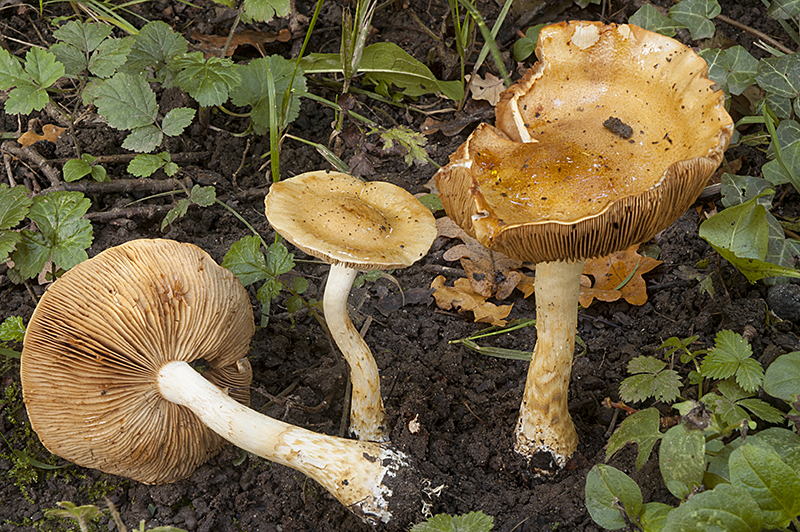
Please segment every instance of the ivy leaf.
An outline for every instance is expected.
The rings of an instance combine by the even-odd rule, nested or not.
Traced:
[[[800,58],[795,54],[789,54],[779,57],[764,58],[758,62],[756,81],[761,88],[778,96],[786,98],[795,98],[800,92]]]
[[[96,98],[95,102],[99,113],[107,119],[109,125],[119,130],[131,130],[155,124],[158,111],[156,97],[143,75],[132,76],[124,73],[118,73],[95,89]]]
[[[625,419],[611,436],[609,440],[606,452],[606,460],[628,443],[635,443],[638,447],[636,462],[637,469],[641,469],[647,461],[655,444],[662,436],[659,430],[660,415],[657,409],[652,407],[637,412]]]
[[[229,92],[241,82],[241,78],[232,61],[226,58],[209,57],[206,61],[200,51],[186,54],[173,60],[171,67],[178,72],[175,79],[175,85],[188,92],[201,106],[206,107],[223,104],[228,98]]]
[[[253,21],[264,22],[268,22],[275,17],[284,17],[289,13],[290,7],[290,0],[244,0],[244,17]]]
[[[163,118],[161,127],[164,134],[168,136],[179,136],[191,122],[195,115],[195,110],[187,107],[180,107],[171,110]]]
[[[602,527],[608,529],[617,529],[628,526],[620,510],[625,512],[631,522],[637,522],[643,507],[641,490],[633,480],[622,472],[610,466],[602,464],[596,464],[590,471],[586,478],[585,497],[586,507],[592,519]]]
[[[791,402],[796,395],[800,393],[800,351],[796,351],[787,354],[781,355],[767,368],[764,379],[764,389],[767,394],[781,399],[787,402]]]
[[[247,236],[235,242],[224,256],[222,266],[228,269],[237,276],[245,287],[255,282],[269,278],[271,274],[267,270],[267,265],[265,257],[261,250],[262,241],[260,237],[256,236]]]
[[[664,434],[659,453],[659,465],[662,476],[669,491],[677,498],[684,499],[697,487],[702,485],[705,471],[705,439],[701,430],[689,430],[684,423],[671,428]]]
[[[796,0],[772,0],[767,11],[767,15],[772,18],[781,20],[784,19],[792,19],[800,15],[800,3]]]
[[[727,68],[729,72],[727,78],[727,82],[730,93],[735,95],[739,95],[748,87],[756,83],[757,72],[758,68],[758,62],[746,49],[739,45],[729,48],[725,51]]]
[[[159,20],[147,23],[136,36],[132,37],[133,42],[125,64],[119,69],[123,72],[130,74],[143,74],[150,66],[154,67],[157,79],[164,81],[165,86],[169,87],[171,83],[172,73],[167,67],[170,60],[187,53],[188,43],[183,36],[173,31],[169,25]]]
[[[696,494],[678,507],[669,512],[663,532],[707,532],[711,530],[723,530],[727,532],[761,532],[763,521],[762,513],[754,500],[744,489],[728,484],[719,484],[712,490]]]
[[[628,371],[632,376],[625,379],[620,386],[620,394],[625,402],[639,402],[651,397],[668,403],[673,401],[680,393],[681,380],[677,372],[673,370],[665,370],[666,363],[653,357],[640,356],[633,359],[629,362]]]
[[[765,192],[771,189],[771,183],[765,179],[751,176],[742,176],[724,173],[721,178],[721,191],[722,197],[721,201],[724,207],[727,208],[741,204],[753,198],[757,198],[756,203],[763,205],[767,208],[771,207],[771,203],[773,194]]]
[[[715,33],[715,26],[711,20],[722,12],[717,0],[683,0],[670,8],[669,14],[671,18],[689,29],[693,40],[699,40],[713,37]]]
[[[254,60],[245,66],[238,65],[237,69],[241,77],[241,84],[233,89],[230,94],[231,101],[234,105],[243,106],[251,106],[251,117],[256,133],[265,134],[269,128],[269,115],[271,106],[267,86],[267,71],[271,71],[273,77],[276,97],[275,110],[279,112],[283,105],[283,99],[294,69],[294,63],[277,55],[267,57]],[[299,94],[305,93],[306,81],[302,71],[298,70],[292,85],[291,101],[287,111],[287,115],[283,117],[283,122],[279,124],[281,129],[296,119],[299,113],[300,107]]]
[[[673,37],[678,29],[684,28],[684,25],[664,15],[649,3],[643,6],[632,15],[629,19],[629,23],[639,26],[650,31],[656,32],[669,37]]]
[[[758,362],[752,358],[752,349],[748,342],[740,335],[730,330],[723,330],[716,334],[715,347],[710,350],[701,364],[700,371],[705,377],[715,379],[725,379],[735,375],[737,383],[746,391],[751,392],[756,391],[763,381],[763,370]]]
[[[732,452],[729,460],[730,482],[734,485],[745,489],[760,507],[763,515],[765,528],[775,528],[786,527],[792,519],[800,514],[800,476],[779,458],[775,452],[762,447],[746,443]]]

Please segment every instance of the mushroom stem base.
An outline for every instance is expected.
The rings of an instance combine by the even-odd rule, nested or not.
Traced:
[[[568,410],[568,388],[573,355],[577,322],[577,310],[581,276],[584,260],[572,262],[557,261],[537,264],[535,282],[537,340],[530,366],[516,431],[515,450],[530,460],[537,453],[548,453],[559,468],[563,467],[577,447],[577,435]]]

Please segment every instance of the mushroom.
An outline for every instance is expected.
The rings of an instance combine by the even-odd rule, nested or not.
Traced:
[[[366,182],[344,173],[316,171],[306,173],[273,184],[265,200],[265,213],[270,223],[277,232],[302,251],[331,264],[323,298],[323,311],[331,335],[349,364],[352,389],[350,408],[350,432],[361,440],[382,442],[387,440],[386,416],[380,392],[380,379],[377,365],[369,348],[351,322],[347,307],[348,295],[359,270],[388,269],[408,267],[426,254],[437,234],[434,217],[428,209],[404,189],[385,182]]]
[[[27,329],[21,360],[23,395],[32,426],[48,450],[75,463],[146,483],[167,483],[184,478],[221,448],[224,439],[247,451],[299,471],[317,481],[347,507],[371,524],[390,522],[393,513],[411,514],[397,508],[414,498],[413,487],[406,487],[403,476],[413,474],[408,457],[384,444],[355,441],[319,434],[279,421],[247,408],[252,371],[246,357],[254,327],[252,309],[247,293],[236,277],[196,246],[167,240],[136,240],[108,249],[68,271],[46,291],[34,312]],[[193,365],[202,361],[206,368],[201,374]]]
[[[707,77],[707,65],[691,49],[672,39],[634,26],[575,21],[552,25],[541,29],[536,50],[539,61],[514,85],[503,93],[496,109],[496,127],[481,124],[435,176],[445,210],[452,219],[484,245],[516,259],[537,263],[535,284],[537,340],[529,370],[516,431],[515,449],[529,459],[543,451],[561,468],[577,447],[577,435],[568,411],[567,396],[577,320],[577,304],[582,268],[586,258],[603,256],[646,241],[670,224],[690,206],[720,163],[733,131],[732,121],[724,109],[724,95]]]

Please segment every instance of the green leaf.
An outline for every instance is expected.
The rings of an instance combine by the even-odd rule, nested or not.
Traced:
[[[26,216],[33,201],[28,196],[31,192],[25,187],[20,185],[10,188],[5,183],[0,183],[0,230],[11,229],[20,223]]]
[[[175,79],[175,85],[188,92],[201,106],[206,107],[223,104],[228,98],[229,92],[242,81],[239,73],[231,60],[212,57],[205,60],[201,52],[193,52],[174,59],[170,66],[178,72]]]
[[[36,47],[32,47],[26,54],[25,71],[40,88],[46,88],[50,86],[65,74],[64,65],[59,62],[54,54],[46,50]]]
[[[21,316],[10,316],[0,323],[0,341],[9,342],[13,341],[16,342],[21,342],[23,341],[26,329],[23,323]]]
[[[56,43],[48,49],[56,56],[58,61],[64,65],[66,76],[76,76],[88,68],[88,61],[85,53],[74,46],[66,43]]]
[[[170,161],[169,153],[165,152],[158,154],[138,154],[132,159],[127,168],[127,171],[133,175],[139,177],[149,177],[160,168]]]
[[[659,467],[666,486],[673,495],[680,499],[686,498],[694,488],[702,485],[705,471],[705,441],[702,431],[688,429],[686,425],[682,424],[671,428],[665,434],[659,451]]]
[[[15,266],[9,270],[9,276],[14,281],[14,274],[20,283],[38,275],[44,268],[51,256],[50,245],[41,234],[28,230],[23,230],[20,234],[20,239],[16,244],[16,248],[11,256]]]
[[[294,63],[279,56],[271,56],[251,61],[247,66],[237,66],[242,81],[240,85],[233,89],[230,94],[231,102],[238,106],[251,106],[251,117],[255,131],[259,134],[265,134],[269,128],[269,115],[271,103],[269,97],[267,86],[267,70],[271,71],[274,80],[276,99],[276,110],[280,110],[283,105],[283,99],[294,69]],[[302,71],[299,69],[292,84],[291,103],[283,120],[278,126],[282,129],[297,118],[300,108],[299,93],[305,92],[306,81]]]
[[[244,19],[259,22],[268,22],[275,17],[284,17],[289,13],[290,7],[290,0],[244,0]]]
[[[659,430],[660,415],[657,409],[651,407],[637,412],[625,419],[610,437],[606,451],[606,460],[628,443],[635,443],[638,447],[638,452],[636,460],[636,468],[641,469],[649,458],[655,443],[663,437]]]
[[[267,270],[267,265],[265,257],[261,250],[262,241],[260,237],[256,236],[247,236],[234,243],[224,257],[222,266],[228,269],[237,276],[245,287],[253,283],[262,280],[267,279],[272,275]]]
[[[179,200],[175,206],[167,213],[162,221],[160,228],[163,231],[165,227],[175,221],[176,219],[181,218],[186,214],[191,203],[189,199],[184,198]]]
[[[610,466],[602,464],[597,464],[590,471],[586,478],[585,497],[586,507],[593,520],[603,528],[614,530],[627,526],[622,514],[624,510],[631,522],[637,522],[643,507],[641,490],[633,480],[622,472]]]
[[[92,54],[89,60],[88,69],[90,73],[101,78],[106,78],[110,77],[124,64],[131,49],[133,42],[131,39],[106,39]]]
[[[762,510],[765,528],[786,527],[792,519],[800,514],[800,476],[781,460],[775,452],[764,448],[746,443],[733,451],[729,460],[731,483],[744,489],[749,493]]]
[[[278,279],[271,277],[267,277],[264,283],[257,292],[257,299],[264,304],[269,304],[271,300],[278,296],[283,288],[283,284]],[[262,310],[262,314],[268,312],[268,308],[267,310]]]
[[[653,502],[649,502],[644,505],[643,511],[641,517],[641,524],[647,532],[662,532],[662,531],[666,524],[667,517],[670,511],[673,510],[673,507],[663,503]]]
[[[758,61],[744,48],[739,45],[729,48],[725,51],[726,59],[726,65],[729,72],[727,76],[727,82],[730,93],[735,95],[739,95],[748,87],[756,83],[758,65]]]
[[[643,28],[669,37],[673,37],[678,29],[684,28],[684,25],[664,15],[648,2],[629,18],[629,23]]]
[[[188,43],[181,35],[173,31],[169,25],[159,20],[147,23],[138,34],[132,37],[133,43],[125,64],[121,67],[121,71],[130,74],[143,74],[149,67],[154,67],[157,78],[165,81],[168,87],[171,80],[171,74],[166,67],[170,60],[187,53]]]
[[[538,24],[528,28],[525,33],[525,37],[521,38],[514,43],[513,52],[515,60],[520,62],[528,58],[534,53],[540,31],[546,24]]]
[[[768,448],[776,452],[780,459],[796,472],[800,471],[800,436],[794,432],[781,427],[771,427],[761,431],[754,435],[748,437],[746,442]]]
[[[29,84],[30,80],[23,68],[19,59],[12,55],[4,48],[0,47],[0,91],[23,84]]]
[[[143,75],[132,76],[124,73],[118,73],[97,88],[95,92],[98,112],[106,118],[109,125],[117,129],[126,130],[131,130],[155,124],[158,108],[155,95]]]
[[[741,335],[729,330],[723,330],[717,333],[715,340],[715,347],[708,352],[701,365],[700,370],[704,377],[715,379],[725,379],[735,375],[737,383],[745,390],[751,392],[756,391],[763,381],[763,370],[758,362],[752,359],[752,349],[749,344]]]
[[[46,90],[30,85],[21,85],[10,92],[9,96],[5,104],[5,112],[11,114],[29,114],[34,110],[43,110],[49,100]]]
[[[759,86],[765,90],[779,96],[786,98],[795,98],[800,92],[800,57],[796,54],[789,54],[779,57],[775,57],[765,58],[759,61],[756,80]]]
[[[756,398],[747,398],[739,400],[738,404],[748,410],[759,418],[769,423],[780,423],[784,421],[784,416],[782,412],[776,408],[761,400]]]
[[[724,173],[721,178],[721,185],[722,203],[725,208],[732,207],[743,203],[753,198],[757,198],[757,203],[769,208],[771,204],[773,194],[765,193],[766,191],[771,189],[771,183],[765,179],[749,176],[742,176]]]
[[[781,158],[791,174],[787,174],[786,170],[779,160],[774,158],[761,167],[764,178],[774,185],[791,183],[796,175],[800,175],[800,125],[796,120],[781,120],[776,129],[775,136],[771,141],[770,148],[774,157],[776,143],[780,148]]]
[[[161,130],[156,124],[152,124],[132,129],[130,134],[126,137],[122,144],[122,147],[129,150],[139,152],[150,152],[160,145],[163,139],[163,135]]]
[[[669,512],[663,532],[760,532],[763,524],[762,514],[757,504],[747,492],[741,488],[726,484],[720,484],[712,490],[696,494],[678,507]]]
[[[294,255],[289,253],[285,245],[279,241],[270,245],[267,250],[266,257],[266,270],[271,276],[276,277],[290,271],[294,266]]]
[[[103,24],[87,23],[79,21],[71,21],[53,32],[53,36],[58,40],[62,42],[70,45],[85,53],[89,53],[95,50],[101,43],[105,39],[111,35],[112,29],[110,25]]]
[[[292,288],[296,293],[300,294],[304,293],[308,289],[309,283],[307,279],[303,277],[295,277],[292,282]]]
[[[763,387],[766,393],[770,395],[781,399],[787,402],[791,402],[793,395],[800,394],[800,350],[779,356],[767,369],[765,374]]]
[[[162,130],[165,135],[174,137],[180,135],[191,122],[195,114],[195,110],[190,108],[182,107],[181,107],[170,110],[164,117],[162,121]]]
[[[195,184],[189,194],[189,199],[192,203],[202,207],[207,207],[213,205],[216,199],[215,190],[214,186],[202,186]]]
[[[90,174],[92,170],[92,165],[82,159],[71,159],[65,163],[62,169],[63,177],[66,182],[72,182],[80,179],[85,176]]]
[[[286,300],[286,307],[288,312],[293,314],[303,308],[303,299],[299,296],[289,296]]]
[[[716,0],[683,0],[670,8],[669,14],[672,19],[688,28],[694,41],[713,37],[715,33],[715,26],[711,20],[721,13],[721,8]]]
[[[461,516],[452,516],[445,514],[439,514],[432,517],[425,522],[417,524],[411,528],[411,532],[488,532],[492,530],[493,526],[493,518],[479,511],[475,511]]]
[[[629,361],[628,370],[633,376],[627,378],[620,384],[620,394],[625,402],[639,402],[651,397],[671,403],[680,393],[681,380],[677,372],[673,370],[665,370],[666,363],[653,357],[640,356]]]
[[[91,175],[94,180],[99,182],[103,182],[110,181],[107,175],[107,173],[104,167],[96,163],[92,168]]]
[[[791,19],[800,15],[800,1],[796,0],[772,0],[767,11],[767,15],[772,18],[781,20],[784,19]]]
[[[427,152],[424,147],[427,143],[427,138],[424,134],[413,131],[403,126],[397,126],[389,129],[377,128],[372,128],[368,134],[378,133],[384,142],[383,152],[389,152],[393,147],[395,142],[399,143],[406,151],[404,158],[406,164],[410,166],[414,163],[427,164]]]

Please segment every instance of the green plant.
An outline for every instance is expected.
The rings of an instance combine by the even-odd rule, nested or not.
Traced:
[[[73,503],[69,501],[62,501],[57,503],[59,508],[53,508],[45,510],[45,516],[48,518],[56,518],[72,520],[76,522],[82,532],[89,532],[89,523],[98,519],[102,516],[103,512],[96,506],[92,505],[87,505],[77,506]],[[123,532],[127,532],[128,530],[115,507],[111,502],[106,499],[107,506],[118,531]],[[161,526],[145,530],[144,520],[141,520],[137,529],[133,529],[134,531],[145,532],[186,532],[185,530],[170,526]]]
[[[411,532],[488,532],[492,530],[493,526],[493,518],[480,511],[476,511],[460,516],[453,516],[446,514],[438,514],[430,518],[426,521],[418,524],[411,528]]]
[[[762,385],[766,393],[790,403],[795,402],[800,391],[800,351],[779,357],[765,374],[744,337],[730,331],[719,331],[713,349],[690,351],[689,346],[698,338],[670,339],[661,346],[671,366],[678,355],[682,364],[690,364],[695,368],[688,375],[689,385],[697,385],[698,401],[680,397],[681,376],[656,357],[640,357],[631,361],[628,372],[635,373],[619,386],[622,400],[633,402],[652,398],[669,403],[677,399],[683,401],[672,406],[682,414],[682,422],[663,433],[660,429],[660,413],[653,407],[641,410],[624,420],[608,442],[607,459],[628,443],[637,443],[636,468],[640,469],[649,458],[656,443],[660,440],[659,467],[667,489],[682,502],[677,508],[661,503],[644,503],[640,489],[631,478],[611,466],[597,465],[588,474],[586,488],[586,504],[592,518],[606,529],[631,528],[647,532],[696,531],[713,529],[735,531],[758,531],[763,529],[800,530],[800,437],[793,431],[774,426],[755,432],[759,427],[785,422],[787,415],[754,395]],[[703,393],[704,384],[713,383],[708,392]],[[731,438],[738,432],[742,438]]]

